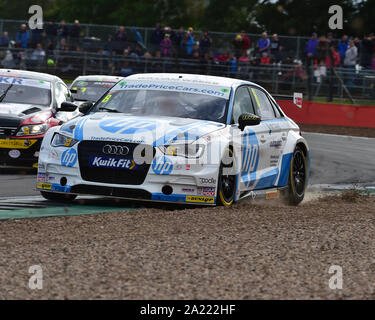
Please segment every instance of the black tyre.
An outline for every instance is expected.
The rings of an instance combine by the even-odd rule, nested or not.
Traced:
[[[41,195],[47,200],[59,202],[71,202],[75,200],[77,196],[77,195],[64,194],[54,193],[49,192],[41,191]]]
[[[228,207],[234,203],[235,199],[237,180],[235,169],[235,162],[232,149],[228,149],[226,152],[226,155],[222,161],[220,166],[218,184],[218,190],[217,205]]]
[[[305,196],[305,193],[307,185],[307,179],[308,171],[306,157],[302,149],[297,146],[294,152],[290,166],[289,182],[287,191],[285,194],[285,198],[286,202],[290,205],[296,206],[300,204],[303,200]]]

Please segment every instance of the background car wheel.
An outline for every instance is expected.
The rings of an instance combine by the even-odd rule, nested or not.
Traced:
[[[236,187],[237,177],[235,171],[235,161],[233,155],[233,151],[230,149],[228,149],[225,154],[226,154],[225,158],[222,161],[220,166],[218,184],[218,191],[217,204],[223,206],[229,207],[234,203],[236,191]],[[228,170],[230,172],[224,172]]]
[[[307,163],[305,155],[302,149],[297,146],[294,152],[290,166],[289,182],[288,189],[285,195],[285,199],[288,204],[296,206],[300,204],[303,200],[305,196],[305,192],[307,185]]]
[[[76,199],[77,195],[62,194],[47,192],[41,191],[41,195],[46,199],[51,201],[64,202],[70,202]]]

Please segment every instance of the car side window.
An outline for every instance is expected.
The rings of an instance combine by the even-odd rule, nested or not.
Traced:
[[[70,95],[69,91],[67,87],[61,83],[57,83],[55,89],[55,96],[58,107],[59,106],[64,102],[68,100],[69,100],[69,95]]]
[[[251,88],[251,92],[257,105],[258,110],[258,114],[260,115],[262,120],[268,120],[275,119],[276,117],[275,112],[272,105],[267,96],[264,92],[256,88]]]
[[[275,115],[276,113],[276,118],[282,118],[282,115],[279,110],[277,106],[273,100],[271,98],[270,100],[272,105],[274,109]]]
[[[255,114],[255,110],[252,102],[248,88],[244,86],[243,86],[239,88],[238,87],[235,97],[233,107],[233,123],[238,123],[238,120],[241,115],[245,113],[250,113]]]

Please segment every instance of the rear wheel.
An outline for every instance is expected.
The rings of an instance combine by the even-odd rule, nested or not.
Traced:
[[[217,204],[223,206],[228,207],[233,204],[235,199],[237,178],[235,171],[235,162],[232,149],[228,149],[225,154],[226,154],[220,165],[218,187],[218,191]]]
[[[59,202],[71,202],[75,200],[77,196],[77,195],[64,194],[54,193],[49,192],[41,191],[41,195],[47,200]]]
[[[288,189],[285,195],[286,200],[288,204],[296,206],[300,204],[303,200],[305,196],[305,192],[307,185],[307,163],[305,155],[302,149],[297,146],[294,152],[290,166],[289,182]]]

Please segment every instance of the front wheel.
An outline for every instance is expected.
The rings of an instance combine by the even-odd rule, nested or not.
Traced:
[[[305,192],[307,185],[307,177],[308,173],[306,157],[303,151],[300,147],[296,147],[291,161],[290,168],[289,180],[288,189],[285,195],[285,199],[288,204],[296,206],[300,204],[303,200],[305,196]]]
[[[77,195],[64,194],[54,193],[49,192],[41,191],[41,195],[47,200],[59,202],[71,202],[75,200],[77,196]]]
[[[228,149],[224,158],[221,163],[219,172],[217,204],[223,206],[228,207],[233,204],[235,200],[236,188],[237,177],[235,171],[235,162],[232,149]]]

